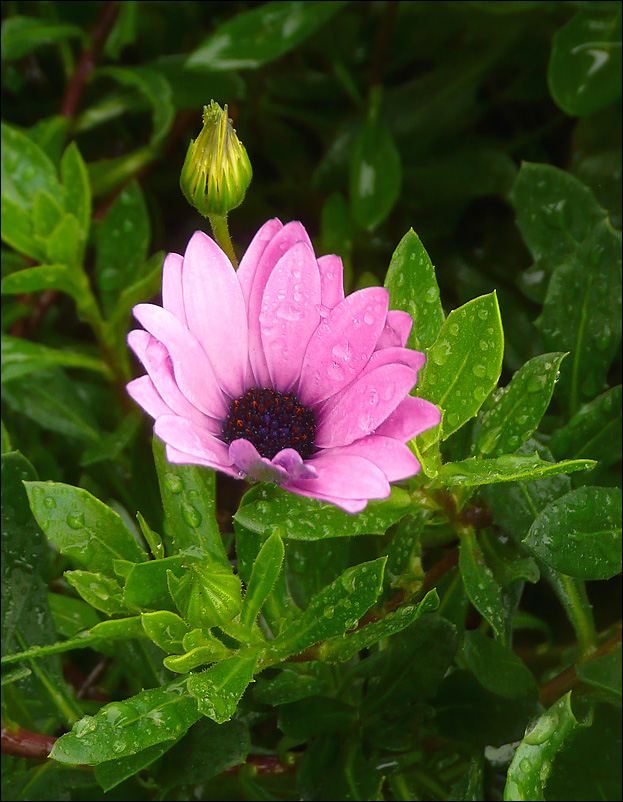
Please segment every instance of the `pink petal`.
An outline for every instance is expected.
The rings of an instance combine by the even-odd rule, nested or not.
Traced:
[[[405,346],[413,325],[413,320],[408,313],[400,310],[390,310],[387,316],[387,320],[385,326],[377,344],[377,349],[386,348],[392,346]]]
[[[149,376],[145,375],[129,382],[126,386],[126,390],[132,399],[148,413],[154,419],[162,415],[167,415],[174,414],[172,409],[165,403],[155,387]]]
[[[167,444],[166,447],[166,453],[167,461],[172,464],[193,465],[198,465],[211,468],[227,474],[237,478],[241,478],[239,471],[231,467],[221,465],[211,460],[205,459],[196,455],[188,454]]]
[[[381,469],[389,482],[398,481],[413,476],[419,471],[421,466],[408,447],[404,443],[392,438],[373,434],[345,446],[341,446],[336,449],[324,450],[324,454],[339,453],[364,457]]]
[[[233,398],[238,398],[244,392],[247,363],[247,319],[243,295],[234,269],[228,258],[212,239],[198,230],[192,237],[185,251],[182,278],[185,308],[189,328],[206,352],[221,387]]]
[[[379,367],[362,376],[353,382],[321,411],[319,424],[316,431],[316,446],[325,448],[346,445],[371,433],[390,415],[416,382],[416,374],[409,368],[403,365],[392,364]]]
[[[315,493],[299,483],[297,487],[289,486],[287,489],[299,495],[313,498],[320,502],[330,503],[338,507],[351,514],[359,513],[368,505],[368,499],[345,499],[328,495]]]
[[[441,414],[438,408],[429,401],[416,397],[409,396],[402,401],[395,410],[376,430],[376,434],[392,437],[405,443],[425,431],[439,424],[441,419]]]
[[[164,260],[162,282],[162,297],[163,307],[177,317],[180,321],[186,325],[186,315],[183,296],[182,285],[182,275],[183,257],[176,253],[169,253]]]
[[[287,471],[289,479],[294,480],[303,480],[314,479],[318,476],[315,468],[309,464],[305,462],[298,452],[291,448],[286,448],[277,453],[271,461],[273,465],[277,465]]]
[[[320,277],[314,253],[307,244],[300,242],[287,251],[274,268],[266,285],[260,313],[260,327],[263,348],[273,387],[282,392],[289,390],[299,377],[307,345],[320,320]]]
[[[246,298],[248,318],[248,343],[250,364],[258,387],[269,387],[271,378],[263,350],[259,319],[264,292],[270,275],[278,262],[284,254],[299,242],[305,242],[313,250],[310,240],[303,226],[297,222],[291,222],[279,230],[267,245],[260,258],[253,275],[253,279]]]
[[[163,415],[157,419],[154,428],[156,435],[167,444],[183,452],[208,461],[212,466],[225,467],[231,466],[227,445],[208,431],[186,419],[176,415]]]
[[[213,418],[209,418],[189,402],[177,385],[168,351],[163,344],[146,331],[142,330],[133,330],[127,335],[128,344],[145,367],[156,389],[163,400],[173,412],[194,421],[216,433],[220,432],[221,424]]]
[[[289,477],[285,468],[273,464],[269,459],[261,457],[255,446],[249,441],[245,439],[233,440],[229,447],[229,457],[231,462],[243,473],[255,481],[266,481],[281,484]]]
[[[299,388],[299,399],[307,406],[318,403],[337,393],[359,375],[373,351],[386,319],[389,295],[385,289],[373,287],[361,290],[350,295],[335,307],[315,331],[309,342],[303,363]]]
[[[327,255],[318,258],[318,267],[320,272],[321,286],[321,302],[324,307],[331,309],[344,299],[343,264],[341,258],[336,255]]]
[[[171,358],[175,379],[181,391],[191,404],[207,415],[221,420],[226,416],[228,407],[211,365],[202,347],[197,340],[179,320],[166,310],[150,304],[141,304],[134,307],[133,313],[138,321],[158,340],[165,346]]]
[[[364,369],[363,374],[367,373],[376,368],[388,364],[402,364],[411,368],[416,374],[426,362],[426,357],[423,353],[406,348],[391,346],[380,350],[378,350],[373,353]]]
[[[282,224],[277,218],[273,218],[262,225],[253,238],[246,250],[240,262],[237,274],[247,309],[248,309],[248,301],[256,270],[262,256],[266,248],[275,235],[283,228]]]
[[[297,493],[314,497],[328,496],[343,499],[383,499],[390,495],[391,489],[383,471],[364,457],[341,453],[337,450],[331,453],[321,452],[308,461],[318,472],[317,478],[312,482],[295,481],[286,485],[286,489],[294,489]]]

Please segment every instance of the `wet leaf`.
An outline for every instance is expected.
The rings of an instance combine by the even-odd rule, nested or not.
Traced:
[[[417,394],[438,406],[442,412],[442,424],[418,437],[418,444],[423,450],[440,438],[444,440],[476,414],[491,391],[496,385],[501,372],[504,343],[504,339],[498,303],[494,292],[471,301],[451,312],[442,327],[434,343],[427,351],[427,362],[422,378],[417,387]]]
[[[343,0],[325,0],[321,2],[268,2],[259,7],[237,15],[223,24],[198,47],[188,58],[187,67],[213,71],[245,69],[256,69],[295,48],[313,34],[318,27],[329,20],[345,4]]]
[[[557,463],[553,463],[542,460],[536,453],[531,456],[505,455],[491,459],[469,458],[460,462],[448,463],[441,467],[435,480],[436,484],[444,486],[458,486],[471,487],[503,482],[529,481],[558,474],[590,469],[596,464],[590,460],[567,460]]]
[[[537,555],[549,565],[565,574],[583,579],[609,579],[621,571],[621,490],[614,488],[582,487],[554,501],[542,510],[532,525],[524,543]]]
[[[437,337],[445,319],[439,296],[439,292],[434,267],[425,249],[416,233],[411,228],[398,245],[392,257],[387,273],[384,285],[390,294],[390,307],[407,312],[413,319],[414,325],[406,346],[419,350],[424,350],[432,345]]]
[[[188,680],[188,691],[195,698],[199,708],[199,712],[219,724],[226,722],[234,715],[239,700],[249,684],[252,680],[259,654],[256,649],[247,649],[220,662],[203,672],[192,674]]]
[[[83,489],[59,483],[45,482],[25,482],[31,508],[39,524],[48,537],[60,551],[88,569],[98,569],[109,574],[114,574],[113,562],[116,558],[139,562],[145,560],[146,556],[117,513]]]
[[[567,114],[584,116],[612,103],[621,96],[621,24],[622,14],[620,5],[592,4],[582,8],[561,28],[554,34],[548,72],[548,83],[554,100]]]
[[[51,759],[70,764],[97,765],[107,761],[121,759],[138,753],[145,749],[167,741],[174,742],[186,732],[190,726],[200,718],[196,703],[186,689],[186,680],[177,680],[162,687],[145,690],[122,702],[113,702],[106,705],[94,716],[85,716],[76,723],[71,731],[57,740],[50,755]]]

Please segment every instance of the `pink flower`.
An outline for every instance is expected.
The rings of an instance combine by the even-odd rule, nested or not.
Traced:
[[[155,420],[155,434],[165,442],[170,463],[203,465],[235,476],[275,482],[294,493],[330,502],[352,513],[361,511],[370,499],[384,499],[391,493],[389,483],[415,475],[421,466],[405,443],[441,421],[437,407],[409,394],[426,359],[423,354],[404,347],[412,325],[411,317],[403,311],[388,311],[388,290],[372,286],[344,297],[341,259],[331,255],[316,259],[310,239],[301,223],[265,222],[247,249],[237,272],[213,239],[198,231],[191,237],[184,256],[169,253],[163,267],[162,307],[140,303],[133,312],[145,330],[131,330],[127,340],[148,373],[128,383],[128,392]]]

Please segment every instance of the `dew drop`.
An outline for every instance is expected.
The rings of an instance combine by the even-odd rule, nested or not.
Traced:
[[[363,319],[367,326],[368,325],[372,325],[375,321],[375,316],[370,311],[366,311],[364,314]]]
[[[85,521],[85,517],[83,512],[77,514],[68,514],[66,518],[67,525],[74,530],[78,530],[84,527]]]
[[[184,520],[190,527],[195,528],[199,527],[202,521],[202,517],[201,514],[197,508],[190,504],[183,504],[181,508],[182,516]]]
[[[54,498],[50,496],[48,496],[44,498],[43,503],[46,508],[51,509],[56,508],[57,504]]]
[[[442,341],[434,346],[434,347],[431,351],[431,357],[433,362],[439,366],[443,366],[447,362],[451,349],[450,343],[446,341]]]
[[[77,738],[81,738],[88,734],[96,729],[97,724],[93,716],[86,716],[79,720],[75,726],[74,733]]]
[[[531,763],[527,758],[522,758],[519,764],[519,768],[520,768],[522,772],[526,773],[530,772],[532,768],[532,764]]]
[[[477,386],[473,391],[473,395],[476,401],[482,402],[486,399],[488,394],[485,388],[481,386]]]
[[[530,745],[539,745],[548,740],[555,731],[558,724],[558,716],[554,713],[546,713],[533,723],[529,725],[524,737],[525,742]]]
[[[478,364],[480,365],[475,365],[472,369],[473,374],[477,377],[481,378],[485,377],[486,373],[486,368],[484,365]]]
[[[165,477],[165,483],[169,490],[173,493],[178,494],[182,492],[184,486],[183,481],[178,475],[172,473],[168,473]]]
[[[478,317],[482,320],[484,320],[488,318],[488,311],[484,309],[480,309],[479,311],[478,309]]]
[[[454,426],[458,424],[460,419],[458,414],[454,412],[448,415],[447,419],[448,423],[450,426]]]
[[[483,340],[481,340],[479,344],[480,349],[484,351],[488,350],[489,346],[489,344],[487,341]]]

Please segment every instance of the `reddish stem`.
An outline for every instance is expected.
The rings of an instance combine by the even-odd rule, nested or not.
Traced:
[[[111,0],[104,4],[92,33],[90,47],[84,50],[77,65],[76,69],[68,86],[63,101],[61,111],[62,116],[72,120],[75,116],[87,81],[102,50],[119,11],[119,4]]]
[[[2,753],[8,754],[20,757],[34,758],[41,760],[47,759],[52,748],[56,740],[54,736],[46,736],[24,730],[20,728],[15,731],[8,728],[2,727],[1,734],[1,749]]]

